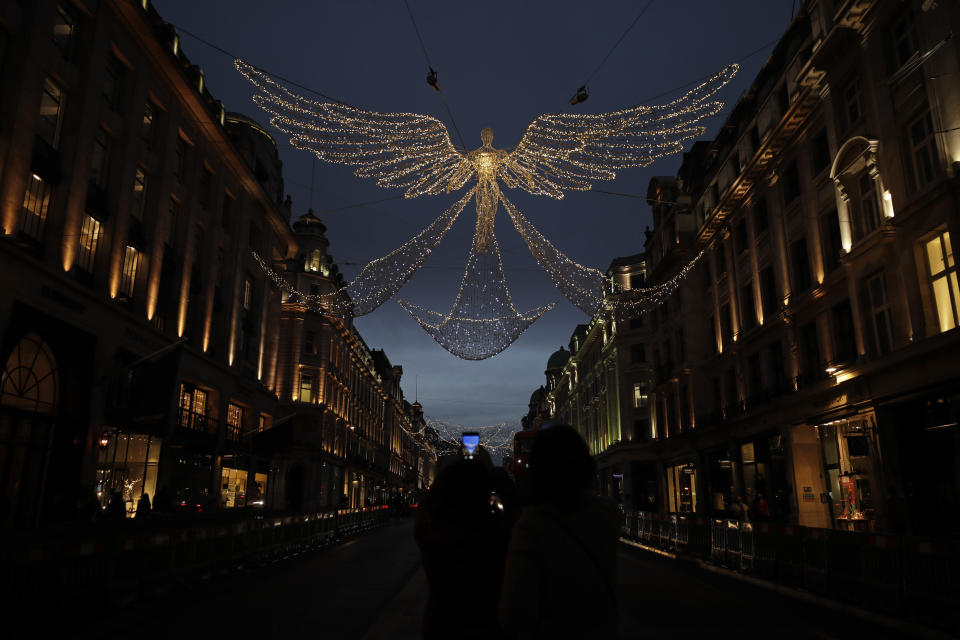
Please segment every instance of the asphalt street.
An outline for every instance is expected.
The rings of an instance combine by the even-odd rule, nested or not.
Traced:
[[[413,522],[409,519],[392,522],[359,537],[271,564],[222,575],[157,596],[147,601],[105,614],[95,630],[79,635],[84,638],[158,638],[182,640],[189,638],[284,638],[308,636],[332,640],[418,639],[420,619],[428,590],[412,533]],[[808,638],[833,639],[910,637],[902,630],[893,630],[847,612],[827,608],[705,570],[691,562],[672,559],[622,545],[618,575],[623,638]]]

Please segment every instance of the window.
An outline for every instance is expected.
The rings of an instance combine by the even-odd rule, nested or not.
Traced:
[[[835,305],[831,311],[833,323],[835,346],[834,356],[837,363],[844,363],[853,362],[856,358],[856,342],[852,311],[849,300],[845,300],[839,304]]]
[[[185,181],[188,150],[188,143],[182,137],[178,136],[175,147],[174,177],[178,183],[182,184]]]
[[[132,298],[138,269],[141,257],[141,253],[135,248],[128,245],[125,248],[120,284],[120,293],[123,297]]]
[[[307,354],[317,355],[317,348],[316,333],[312,331],[308,331],[305,333],[304,350]]]
[[[804,375],[811,381],[819,379],[822,373],[819,344],[816,325],[815,321],[811,321],[800,328],[800,337],[801,357]]]
[[[840,262],[842,247],[839,223],[839,218],[836,210],[834,209],[822,215],[820,223],[821,229],[821,237],[823,244],[824,267],[826,273],[830,273],[836,270],[840,266]]]
[[[248,244],[250,248],[255,249],[259,246],[260,231],[256,224],[251,223],[249,228],[248,235]]]
[[[960,316],[957,312],[960,308],[960,290],[955,259],[952,249],[949,232],[944,231],[925,243],[929,277],[937,313],[939,328],[941,332],[953,329],[960,323]]]
[[[796,162],[792,161],[785,169],[783,173],[783,186],[784,204],[789,205],[795,201],[801,195],[801,186]]]
[[[644,382],[635,382],[633,385],[633,407],[636,409],[646,408],[648,404],[648,395],[647,384]]]
[[[870,309],[872,348],[877,355],[884,355],[892,351],[893,346],[890,308],[885,280],[885,273],[881,271],[867,279],[867,286]]]
[[[824,128],[813,138],[811,152],[811,165],[813,174],[817,175],[829,167],[831,163],[831,157],[829,143],[827,133]]]
[[[629,285],[630,289],[636,289],[643,288],[645,284],[645,276],[642,272],[638,274],[633,274],[629,276]]]
[[[112,139],[103,128],[98,128],[95,134],[92,148],[91,163],[89,177],[91,183],[102,189],[106,188],[109,169],[109,163]]]
[[[68,2],[60,2],[55,15],[52,34],[53,40],[63,57],[68,59],[72,56],[76,26],[76,14]]]
[[[257,431],[262,432],[268,429],[269,427],[267,416],[262,414],[258,416],[258,422]]]
[[[229,402],[227,410],[227,438],[236,441],[240,441],[242,434],[242,427],[243,409],[239,406]]]
[[[254,286],[253,281],[249,276],[244,280],[243,299],[243,309],[248,312],[251,310],[253,302],[253,294]]]
[[[776,313],[779,305],[773,265],[768,265],[760,270],[761,301],[763,307],[764,315],[768,317]]]
[[[156,131],[156,114],[154,105],[149,100],[145,103],[142,124],[142,137],[148,149],[152,149],[155,145]]]
[[[107,61],[103,87],[103,96],[107,104],[111,109],[115,109],[120,106],[120,101],[124,77],[126,69],[123,64],[116,56],[111,54]]]
[[[101,225],[99,221],[87,214],[83,219],[81,227],[78,258],[77,266],[88,273],[93,273],[94,269],[97,249],[101,234]]]
[[[43,229],[50,203],[51,189],[48,183],[34,173],[28,180],[27,188],[25,192],[20,224],[20,233],[26,237],[37,241],[42,237]]]
[[[876,195],[876,187],[874,179],[865,171],[859,179],[858,184],[860,203],[860,212],[861,220],[859,221],[860,231],[862,236],[867,235],[880,226],[880,215]]]
[[[757,325],[757,318],[753,287],[752,283],[748,283],[741,288],[741,299],[742,319],[743,329],[749,330]]]
[[[717,241],[715,251],[717,266],[718,279],[723,277],[726,273],[727,269],[726,264],[726,258],[725,245],[723,240]]]
[[[57,148],[59,144],[59,138],[61,130],[65,97],[63,90],[49,75],[45,80],[41,98],[40,115],[37,127],[37,135],[52,147]]]
[[[919,49],[918,39],[912,12],[907,11],[892,23],[890,35],[892,70],[900,69]]]
[[[142,168],[137,168],[135,174],[133,196],[133,205],[130,213],[138,220],[143,221],[144,213],[146,206],[147,176]]]
[[[753,211],[753,215],[755,236],[759,237],[763,233],[767,231],[769,223],[766,199],[765,197],[759,197],[754,205]]]
[[[940,166],[934,129],[929,111],[925,112],[910,123],[908,129],[911,171],[910,176],[912,189],[919,189],[931,182],[940,173]]]
[[[631,363],[642,363],[646,361],[645,354],[645,348],[644,344],[639,343],[631,345]]]
[[[312,374],[302,374],[300,379],[299,400],[300,402],[309,403],[313,403],[314,394],[313,387],[314,379]]]
[[[188,384],[181,384],[179,410],[179,423],[181,427],[199,430],[205,430],[207,425],[206,414],[207,393]]]
[[[732,339],[732,330],[730,310],[729,304],[724,304],[720,310],[720,323],[722,344],[725,346],[729,345]]]
[[[171,247],[175,244],[177,224],[178,222],[180,210],[180,203],[175,199],[171,197],[169,203],[167,233],[167,235],[165,240],[167,245]]]
[[[759,394],[763,389],[763,375],[761,363],[761,356],[760,352],[755,352],[748,357],[747,367],[748,379],[748,384],[749,394]]]
[[[795,293],[800,293],[806,291],[811,285],[811,275],[806,238],[800,238],[791,245],[791,253],[794,272],[793,271]]]
[[[785,389],[786,372],[784,364],[783,352],[781,347],[781,343],[778,341],[770,344],[767,348],[767,355],[772,376],[771,383],[774,390],[780,391]]]
[[[746,219],[742,219],[734,226],[734,253],[738,256],[749,249],[746,223]]]
[[[202,168],[198,197],[200,205],[205,209],[209,208],[211,201],[211,194],[213,177],[212,173],[207,167]]]
[[[843,116],[845,124],[849,128],[858,122],[862,115],[861,96],[858,82],[854,80],[843,89],[842,96]]]

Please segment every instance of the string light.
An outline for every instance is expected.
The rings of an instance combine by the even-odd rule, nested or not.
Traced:
[[[279,285],[305,303],[342,315],[358,316],[373,310],[395,294],[421,265],[472,196],[475,200],[478,220],[458,298],[447,316],[400,300],[400,304],[447,350],[464,359],[485,359],[503,350],[553,304],[519,315],[509,297],[493,229],[496,212],[501,201],[541,268],[573,304],[591,316],[604,305],[607,294],[616,294],[600,271],[574,263],[547,241],[501,192],[500,184],[560,200],[566,190],[590,190],[593,181],[614,179],[619,169],[647,166],[661,157],[683,151],[683,143],[706,132],[700,121],[719,112],[723,103],[709,100],[740,70],[736,63],[728,66],[679,98],[664,105],[637,106],[606,114],[547,114],[539,116],[527,128],[519,144],[511,151],[493,148],[493,129],[481,130],[481,147],[471,151],[455,149],[441,120],[422,114],[374,112],[339,103],[314,100],[295,94],[263,72],[237,58],[234,66],[257,88],[253,101],[271,115],[270,123],[289,136],[293,147],[314,153],[320,160],[356,166],[355,176],[374,178],[379,186],[403,188],[407,198],[454,192],[476,181],[466,195],[417,237],[385,257],[368,263],[352,283],[331,294],[308,296],[286,284]],[[620,314],[638,313],[665,298],[682,276],[671,281],[607,300],[606,307]]]
[[[520,430],[520,425],[503,422],[498,424],[478,427],[462,425],[429,417],[428,425],[433,428],[442,444],[451,451],[459,450],[461,446],[461,436],[464,431],[476,431],[480,436],[480,446],[487,450],[491,455],[501,456],[512,451],[514,434]]]
[[[468,360],[483,360],[502,352],[541,316],[554,307],[555,303],[537,308],[525,314],[518,313],[507,288],[499,246],[495,237],[491,232],[485,252],[480,246],[480,235],[476,234],[456,299],[451,310],[447,315],[398,299],[398,303],[445,349],[457,357]]]

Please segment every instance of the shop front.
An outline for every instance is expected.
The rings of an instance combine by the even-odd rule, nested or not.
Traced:
[[[691,462],[674,466],[667,467],[667,486],[668,510],[672,513],[693,513],[698,512],[697,495],[697,474],[695,465]]]
[[[880,486],[875,414],[869,412],[836,419],[816,425],[821,446],[824,475],[826,485],[825,498],[835,528],[852,531],[873,531],[877,528],[878,510],[878,498],[883,495]]]
[[[96,476],[96,490],[101,506],[105,508],[110,502],[115,493],[119,493],[124,503],[127,517],[134,517],[138,502],[145,493],[152,502],[156,496],[159,458],[163,440],[155,435],[117,432],[103,434],[100,439],[98,461]]]

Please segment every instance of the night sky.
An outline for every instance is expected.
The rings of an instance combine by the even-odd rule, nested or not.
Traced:
[[[410,0],[410,5],[447,100],[469,150],[480,146],[480,128],[492,126],[497,148],[513,147],[537,115],[561,111],[647,2],[643,0],[598,2],[501,0],[472,3]],[[152,0],[163,18],[256,65],[356,106],[372,110],[423,113],[438,117],[448,126],[453,144],[460,146],[439,94],[426,84],[427,63],[402,0],[319,2],[287,0]],[[480,363],[459,360],[438,346],[394,300],[355,322],[370,348],[384,348],[392,362],[404,366],[403,391],[412,402],[417,392],[428,416],[472,426],[517,421],[526,411],[530,393],[544,381],[545,361],[587,317],[564,299],[538,267],[501,208],[496,228],[512,298],[521,313],[554,300],[560,302],[504,352]],[[683,92],[675,89],[714,73],[730,62],[741,61],[741,73],[719,95],[728,108],[705,123],[712,136],[755,76],[791,19],[794,0],[693,1],[655,0],[589,84],[590,99],[572,111],[594,114],[646,102],[664,103]],[[312,207],[327,225],[332,254],[349,280],[365,262],[390,252],[424,228],[462,194],[402,199],[336,212],[327,211],[397,195],[402,191],[380,189],[373,180],[354,177],[350,167],[322,163],[294,148],[271,127],[280,145],[287,191],[293,197],[294,219],[307,211],[311,201],[311,170],[315,171]],[[614,257],[642,252],[643,228],[651,224],[650,209],[642,199],[574,192],[560,201],[508,189],[506,194],[555,246],[580,263],[605,270]],[[476,219],[472,202],[431,257],[398,296],[444,313],[449,310],[457,292]],[[232,110],[266,123],[267,117],[250,100],[252,89],[227,56],[181,33],[183,49],[192,62],[202,66],[210,92]],[[681,158],[674,155],[647,168],[622,170],[615,181],[594,183],[594,188],[642,196],[652,175],[675,175]]]

